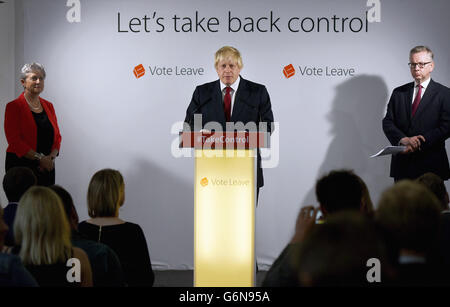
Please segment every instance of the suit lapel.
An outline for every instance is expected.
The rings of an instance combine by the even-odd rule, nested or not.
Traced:
[[[240,113],[241,113],[249,95],[248,86],[247,81],[241,77],[238,89],[235,97],[232,114],[231,119],[232,122],[236,122],[240,117]]]
[[[405,104],[405,108],[407,112],[407,119],[410,120],[411,120],[412,108],[412,99],[414,91],[414,82],[412,82],[409,87],[408,92],[407,90],[406,97],[404,102]]]
[[[431,102],[434,95],[436,91],[436,87],[433,80],[430,80],[430,82],[427,87],[423,96],[422,97],[415,115],[414,118],[418,118],[423,111]]]
[[[220,86],[220,80],[217,80],[214,84],[211,98],[213,103],[214,108],[214,112],[217,116],[216,120],[224,127],[225,127],[226,120],[225,116],[224,109],[222,94]]]

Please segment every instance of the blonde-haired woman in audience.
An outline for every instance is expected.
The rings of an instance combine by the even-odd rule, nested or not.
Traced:
[[[136,224],[125,221],[119,218],[119,209],[124,204],[125,196],[125,185],[123,177],[119,171],[111,169],[103,169],[94,174],[89,184],[87,196],[88,208],[88,212],[91,219],[80,223],[78,228],[79,232],[87,238],[107,245],[116,252],[120,260],[125,277],[126,283],[130,286],[152,286],[154,281],[154,274],[151,265],[150,257],[145,236],[140,226]]]
[[[72,246],[70,239],[70,228],[60,198],[49,188],[37,186],[29,189],[20,199],[14,226],[15,239],[20,248],[19,255],[26,267],[37,281],[40,286],[72,287],[83,286],[92,286],[92,274],[90,264],[87,256],[83,250]]]

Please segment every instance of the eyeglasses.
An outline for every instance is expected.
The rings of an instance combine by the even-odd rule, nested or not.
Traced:
[[[432,62],[428,62],[422,63],[424,62],[420,62],[418,63],[408,63],[409,67],[412,69],[416,68],[417,66],[421,69],[425,67],[428,64]]]
[[[45,80],[44,77],[33,76],[29,78],[31,79],[29,80],[36,81],[39,79],[41,82]]]

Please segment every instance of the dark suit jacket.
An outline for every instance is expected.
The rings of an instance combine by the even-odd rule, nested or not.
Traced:
[[[427,172],[432,172],[438,175],[444,180],[450,179],[450,169],[447,155],[445,147],[445,141],[448,137],[450,132],[450,89],[430,79],[430,82],[424,94],[414,117],[411,118],[414,82],[406,84],[395,89],[392,94],[389,102],[386,115],[383,121],[383,130],[392,145],[398,145],[401,138],[422,135],[426,141],[421,143],[421,150],[410,154],[399,154],[392,156],[390,176],[398,180],[406,178],[414,179]]]
[[[259,128],[259,123],[263,122],[267,123],[267,129],[270,134],[271,130],[271,124],[274,120],[269,95],[264,85],[259,84],[246,80],[241,77],[238,89],[236,93],[231,116],[231,122],[241,122],[245,125],[251,122],[255,123],[257,128]],[[185,122],[189,124],[192,130],[199,128],[194,126],[194,114],[202,114],[202,125],[200,129],[210,122],[218,122],[224,132],[226,129],[226,122],[222,94],[220,87],[220,80],[208,83],[196,87],[191,101],[188,107],[186,114]],[[260,155],[258,150],[257,169],[257,184],[258,188],[264,186]]]

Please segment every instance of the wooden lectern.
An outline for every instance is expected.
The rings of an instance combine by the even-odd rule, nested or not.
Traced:
[[[195,148],[195,165],[194,186],[195,190],[194,253],[194,287],[248,287],[255,286],[255,218],[256,196],[256,149],[270,146],[268,134],[260,132],[217,132],[213,133],[191,132],[181,132],[180,137],[180,147],[187,148]]]

